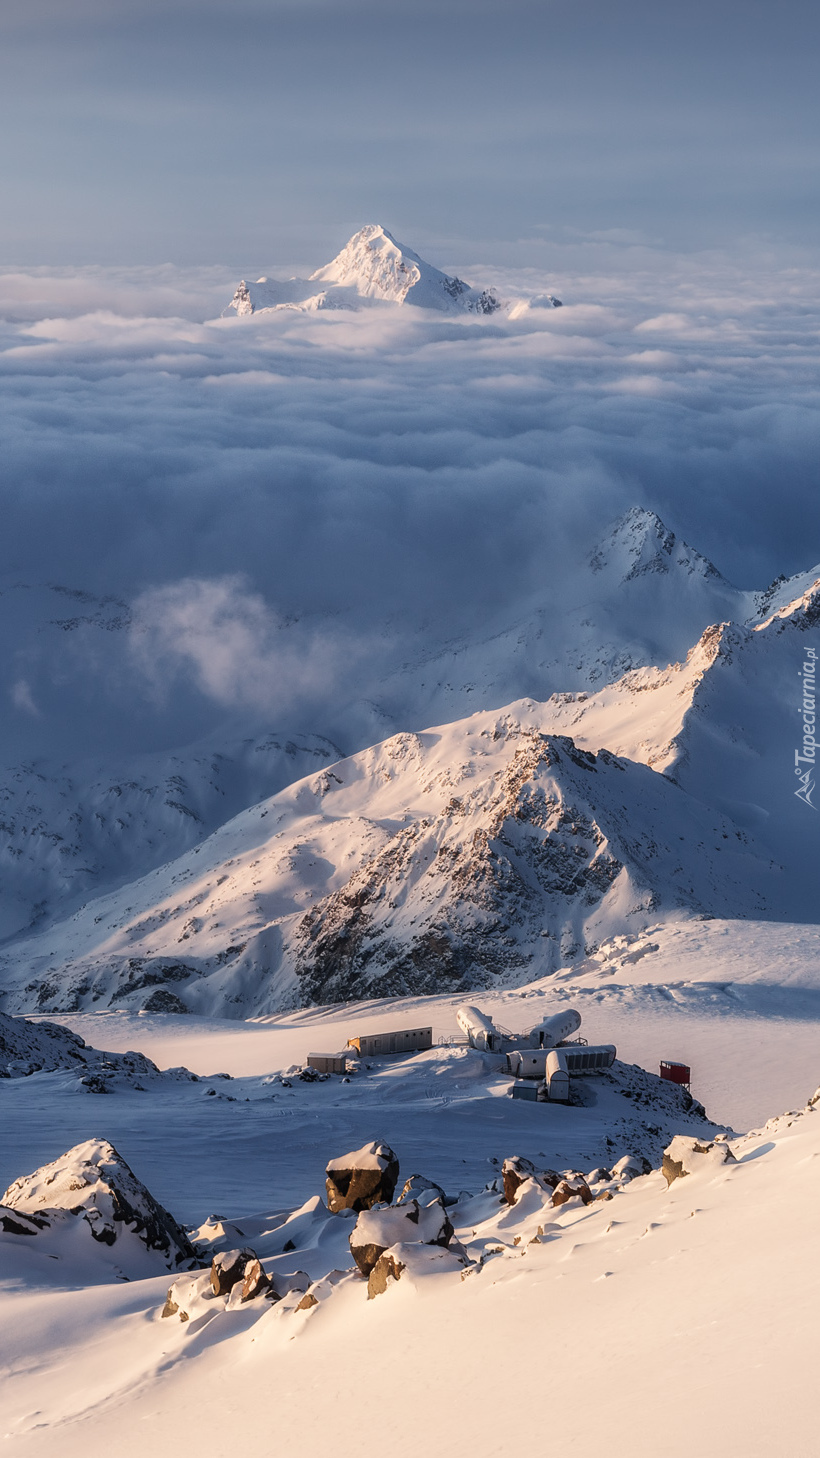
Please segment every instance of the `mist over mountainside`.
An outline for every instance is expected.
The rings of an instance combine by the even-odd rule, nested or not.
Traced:
[[[660,921],[696,915],[801,921],[815,918],[815,878],[805,845],[814,843],[813,734],[803,738],[820,612],[820,580],[791,601],[785,584],[751,602],[757,613],[748,624],[711,625],[681,664],[635,669],[598,693],[561,693],[542,703],[530,699],[417,734],[406,732],[312,776],[229,822],[194,851],[11,950],[3,958],[6,1010],[75,1010],[94,1005],[138,1006],[160,986],[180,1009],[238,1014],[357,998],[520,983],[584,959],[612,937],[643,934]],[[618,556],[627,538],[626,580],[661,579],[663,559],[636,548],[634,516],[614,533]],[[653,523],[665,557],[702,582],[718,574]],[[803,751],[808,787],[795,772],[795,754]]]
[[[307,774],[317,759],[325,762],[361,749],[395,731],[416,730],[527,697],[544,700],[556,691],[590,691],[639,666],[661,666],[682,657],[709,623],[750,618],[794,591],[786,581],[760,595],[734,590],[711,563],[665,527],[656,514],[636,507],[612,527],[578,566],[567,611],[559,618],[553,607],[538,607],[523,622],[451,641],[444,647],[415,645],[415,655],[399,663],[375,649],[372,663],[356,662],[353,682],[342,682],[331,665],[295,721],[271,728],[253,703],[206,726],[181,696],[170,705],[151,698],[145,657],[162,651],[164,641],[140,607],[73,589],[14,586],[0,594],[0,620],[13,673],[10,692],[29,713],[30,759],[9,763],[15,740],[7,736],[7,763],[0,786],[0,850],[5,866],[0,904],[0,934],[7,937],[71,912],[87,899],[173,859],[241,810]],[[278,653],[294,637],[293,658],[299,656],[300,624],[277,625]],[[175,749],[145,752],[139,744],[159,733],[171,734]],[[168,634],[175,603],[165,599],[160,634]],[[232,650],[239,658],[247,645],[239,639]],[[101,662],[107,675],[91,676]]]

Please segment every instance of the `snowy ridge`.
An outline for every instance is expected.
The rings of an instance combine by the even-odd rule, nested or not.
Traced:
[[[420,735],[400,735],[308,779],[236,818],[192,852],[133,885],[82,908],[70,921],[15,948],[2,959],[7,1011],[137,1004],[163,986],[197,1011],[260,1012],[297,1004],[524,981],[562,965],[608,937],[641,928],[663,909],[752,916],[766,913],[770,862],[729,822],[651,770],[601,751],[596,757],[540,730],[541,707],[528,701],[501,715],[484,714]]]
[[[237,316],[284,309],[313,312],[320,309],[361,307],[363,302],[381,301],[400,305],[406,304],[447,313],[493,314],[502,306],[492,290],[477,290],[456,277],[445,274],[422,259],[415,251],[400,243],[381,225],[371,224],[361,228],[330,263],[311,274],[309,279],[274,280],[264,277],[254,282],[241,281],[225,313],[233,310]]]

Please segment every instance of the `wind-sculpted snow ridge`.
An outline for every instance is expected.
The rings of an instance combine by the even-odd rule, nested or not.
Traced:
[[[239,317],[273,310],[294,310],[308,312],[329,309],[354,309],[373,301],[406,304],[451,314],[462,313],[484,316],[495,313],[503,306],[492,289],[478,290],[454,276],[447,275],[426,262],[416,252],[399,242],[381,225],[369,224],[356,233],[331,263],[315,271],[308,280],[293,278],[289,280],[261,278],[255,282],[241,281],[225,314],[233,309]],[[558,302],[550,297],[550,307]]]
[[[17,1011],[139,1006],[165,989],[190,1009],[237,1016],[318,1002],[520,983],[572,961],[608,937],[646,927],[660,912],[765,916],[771,865],[733,824],[654,771],[601,750],[596,756],[540,729],[541,706],[527,702],[501,714],[483,714],[419,735],[400,735],[307,779],[235,818],[188,855],[78,912],[70,921],[7,951],[2,961],[6,1007]]]

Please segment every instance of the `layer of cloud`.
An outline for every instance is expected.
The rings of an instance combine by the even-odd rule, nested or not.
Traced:
[[[204,704],[262,712],[306,730],[327,727],[301,718],[303,706],[369,693],[375,676],[432,644],[513,622],[537,603],[560,615],[574,599],[575,564],[611,520],[635,503],[652,507],[740,586],[758,587],[820,559],[817,360],[820,337],[815,276],[795,259],[767,256],[676,258],[629,239],[555,245],[556,269],[459,271],[510,293],[558,292],[565,308],[486,320],[432,318],[411,308],[329,316],[280,315],[206,322],[216,281],[177,273],[19,273],[0,278],[8,318],[0,327],[3,582],[52,583],[136,606],[140,671],[134,672],[133,636],[94,618],[52,638],[22,607],[7,632],[10,695],[21,681],[41,714],[36,723],[18,692],[18,715],[30,735],[58,722],[59,706],[83,697],[110,738],[117,712],[136,723],[135,694],[144,696],[142,734],[164,689],[163,735],[191,733]]]

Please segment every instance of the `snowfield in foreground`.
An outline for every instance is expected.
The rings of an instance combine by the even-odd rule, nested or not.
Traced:
[[[377,1434],[380,1453],[397,1456],[418,1440],[420,1415],[442,1451],[481,1458],[503,1451],[512,1427],[548,1411],[579,1455],[685,1453],[812,1454],[816,1217],[820,1106],[812,1103],[737,1138],[708,1123],[683,1092],[621,1062],[607,1075],[585,1081],[573,1108],[511,1101],[493,1057],[450,1045],[408,1058],[376,1060],[350,1078],[311,1083],[272,1075],[196,1085],[179,1084],[171,1095],[120,1090],[102,1099],[48,1072],[4,1082],[9,1113],[54,1116],[73,1105],[73,1120],[121,1129],[112,1143],[87,1142],[7,1191],[2,1217],[30,1221],[58,1201],[63,1244],[48,1243],[53,1233],[0,1233],[1,1418],[11,1454],[72,1455],[107,1446],[123,1455],[287,1451],[319,1458],[333,1433]],[[120,1248],[135,1255],[157,1209],[164,1232],[194,1243],[199,1269],[175,1276],[158,1250],[158,1273],[123,1282],[111,1268]],[[332,1160],[336,1184],[351,1160],[389,1183],[390,1209],[327,1211],[324,1170]],[[82,1267],[65,1231],[97,1206],[104,1207],[111,1243],[84,1238]],[[201,1199],[207,1139],[216,1212]],[[537,992],[520,1006],[522,1026],[545,1011]],[[272,1025],[233,1027],[233,1039],[271,1036]],[[119,1224],[108,1190],[127,1189],[129,1203]],[[185,1140],[198,1145],[186,1168]]]

